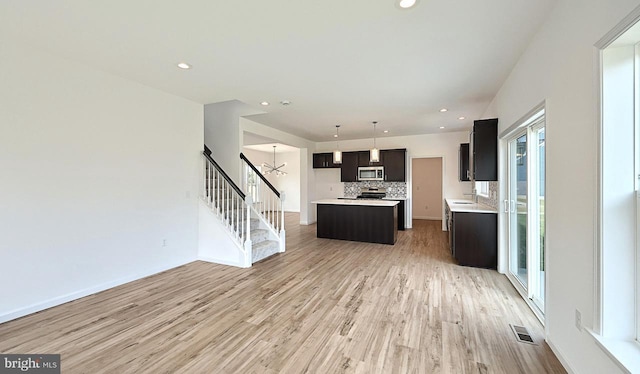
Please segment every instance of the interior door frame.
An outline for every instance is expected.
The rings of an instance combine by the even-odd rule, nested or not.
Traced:
[[[408,172],[409,177],[407,180],[407,201],[405,201],[405,219],[405,228],[412,229],[413,211],[412,207],[413,201],[413,159],[430,158],[441,158],[442,162],[442,193],[441,210],[443,219],[442,220],[442,231],[446,231],[445,212],[445,200],[446,192],[445,188],[446,184],[445,181],[447,160],[445,155],[436,155],[430,154],[428,155],[410,155],[409,160]]]

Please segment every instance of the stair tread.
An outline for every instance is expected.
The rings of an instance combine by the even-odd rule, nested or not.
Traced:
[[[270,246],[274,245],[278,245],[278,242],[273,240],[266,240],[252,245],[253,250],[257,249],[261,249],[261,248]]]

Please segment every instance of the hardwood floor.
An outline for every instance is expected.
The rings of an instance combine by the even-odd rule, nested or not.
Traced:
[[[454,265],[447,248],[447,236],[440,229],[440,221],[414,221],[412,230],[399,232],[397,245],[368,244],[315,238],[315,226],[298,226],[298,214],[287,214],[287,252],[264,260],[247,269],[196,262],[0,325],[0,353],[61,353],[63,373],[503,373],[564,373],[563,368],[543,340],[543,328],[506,278],[495,271],[462,267]],[[538,346],[516,342],[508,323],[527,326]]]

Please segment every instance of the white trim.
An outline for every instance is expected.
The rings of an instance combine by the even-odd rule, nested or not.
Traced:
[[[405,201],[405,229],[411,229],[413,216],[412,205],[412,198],[413,172],[412,168],[413,164],[413,159],[430,158],[441,158],[442,162],[442,174],[441,179],[442,187],[442,202],[441,211],[442,217],[445,217],[445,204],[446,192],[445,188],[446,168],[446,157],[443,155],[409,155],[409,160],[408,173],[409,177],[407,181],[407,198]],[[442,221],[442,231],[446,231],[446,223],[444,218],[440,218]]]
[[[527,241],[526,260],[528,265],[538,261],[533,256],[537,250],[531,250],[530,246],[538,245],[538,229],[530,230],[531,227],[537,227],[537,222],[532,221],[538,216],[537,205],[532,205],[530,199],[537,196],[536,189],[538,185],[537,169],[531,165],[538,162],[537,137],[532,135],[538,130],[547,127],[547,116],[546,101],[543,101],[499,135],[499,146],[502,165],[500,178],[501,182],[500,189],[502,200],[509,198],[511,193],[510,166],[511,143],[523,136],[527,136],[527,198],[528,202],[527,225]],[[538,305],[532,300],[533,292],[539,286],[538,282],[532,281],[531,266],[527,265],[527,289],[511,270],[512,256],[510,249],[511,243],[511,214],[500,208],[499,213],[499,241],[499,258],[503,259],[504,263],[499,265],[499,269],[510,281],[545,328],[545,333],[548,332],[545,322],[545,310],[540,309]],[[543,308],[546,309],[546,302],[548,291],[548,251],[545,251],[544,256],[545,270],[544,275],[545,293],[542,297]],[[546,183],[546,166],[545,168],[545,185]],[[545,143],[548,140],[545,132]],[[548,242],[544,245],[549,248]],[[535,147],[535,151],[530,151]]]
[[[540,119],[543,114],[546,116],[546,101],[544,100],[537,105],[523,116],[516,121],[510,126],[499,134],[499,139],[503,139],[508,140],[514,137],[514,133],[521,129],[530,126],[534,122]]]
[[[636,23],[640,20],[640,6],[638,6],[633,10],[622,20],[612,29],[606,34],[594,45],[597,49],[602,50],[606,48],[628,30]]]
[[[193,262],[192,260],[178,262],[168,265],[158,267],[139,272],[123,277],[80,290],[72,292],[24,307],[16,309],[0,315],[0,323],[2,323],[22,317],[73,301],[97,293],[128,283]]]
[[[518,278],[513,275],[510,271],[506,271],[508,273],[504,274],[511,283],[516,290],[527,304],[543,327],[545,327],[545,322],[545,318],[542,312],[532,300],[528,297],[527,293]],[[545,333],[547,332],[545,328]]]
[[[593,233],[594,235],[594,283],[593,328],[595,332],[600,333],[603,325],[602,304],[603,298],[602,291],[604,284],[602,277],[603,256],[601,250],[603,246],[603,238],[599,229],[602,225],[603,219],[603,188],[602,184],[603,170],[603,131],[602,127],[604,122],[602,109],[603,101],[603,66],[602,49],[595,49],[594,52],[596,81],[598,89],[596,95],[597,95],[596,116],[597,120],[596,133],[596,201],[594,201],[594,208],[595,216]]]
[[[640,344],[636,341],[627,341],[615,339],[608,339],[590,329],[585,329],[607,356],[621,369],[627,373],[636,373],[640,372]]]
[[[231,261],[205,256],[198,256],[197,260],[216,264],[231,266],[243,268],[248,268],[252,266],[244,266],[244,264],[241,260],[235,261]],[[244,254],[242,253],[238,253],[242,255]]]
[[[429,220],[443,220],[443,218],[442,217],[424,216],[413,216],[412,219]]]
[[[603,182],[605,166],[604,147],[605,142],[604,131],[604,64],[603,51],[628,30],[640,21],[640,6],[639,5],[596,43],[593,54],[594,62],[594,81],[597,88],[596,94],[596,143],[597,147],[596,168],[596,199],[595,203],[596,218],[594,224],[594,238],[595,242],[594,253],[594,306],[593,329],[587,329],[588,334],[592,336],[599,347],[623,370],[629,372],[640,371],[640,345],[637,340],[640,329],[639,323],[638,298],[640,297],[638,267],[638,250],[637,243],[635,250],[636,261],[634,265],[635,277],[635,304],[634,319],[636,330],[634,335],[636,340],[632,342],[619,338],[606,338],[604,328],[604,314],[603,309],[605,285],[603,276],[604,268],[604,237],[602,231],[604,227],[605,199],[603,187]],[[634,132],[638,127],[638,115],[637,86],[638,77],[634,75],[634,121]],[[636,46],[634,74],[635,75],[638,67],[637,60],[638,53]],[[637,135],[636,136],[634,154],[638,155]],[[640,218],[636,210],[636,217]]]
[[[568,360],[565,357],[565,356],[559,348],[552,342],[551,337],[547,335],[547,337],[545,340],[549,346],[552,351],[558,359],[563,366],[565,370],[567,370],[568,374],[575,374],[577,371],[570,365]]]

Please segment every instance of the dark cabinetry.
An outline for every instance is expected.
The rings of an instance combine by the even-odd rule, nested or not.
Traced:
[[[357,182],[358,164],[359,152],[342,152],[341,177],[341,182]]]
[[[459,153],[459,181],[470,181],[469,158],[469,151],[470,147],[469,143],[460,144]]]
[[[342,152],[342,164],[334,167],[341,167],[341,182],[357,182],[358,167],[375,166],[384,166],[385,177],[385,181],[390,182],[404,182],[406,179],[406,149],[395,149],[391,150],[382,150],[380,153],[380,163],[369,163],[369,151]],[[315,153],[314,155],[314,168],[315,166]]]
[[[460,265],[483,268],[497,268],[497,214],[489,213],[451,212],[452,218],[450,229],[451,247],[453,257],[457,260]]]
[[[406,179],[406,149],[396,149],[394,150],[385,150],[381,151],[381,158],[383,162],[385,175],[385,181],[390,182],[404,182]]]
[[[334,164],[333,161],[333,153],[314,153],[313,156],[313,168],[341,168],[340,164]]]
[[[405,200],[396,200],[390,199],[388,200],[394,201],[398,201],[397,210],[398,215],[397,216],[397,222],[398,230],[404,231],[405,229]]]
[[[498,119],[494,119],[478,120],[474,121],[472,141],[473,149],[473,176],[475,181],[497,181],[497,141]]]
[[[368,151],[359,151],[358,154],[358,166],[362,167],[371,166],[382,166],[383,164],[383,158],[381,154],[380,156],[380,160],[377,162],[370,162],[370,152]]]
[[[378,206],[318,204],[317,209],[317,222],[316,229],[318,238],[338,239],[365,242],[388,244],[394,244],[397,239],[397,217],[398,211],[396,206]]]

